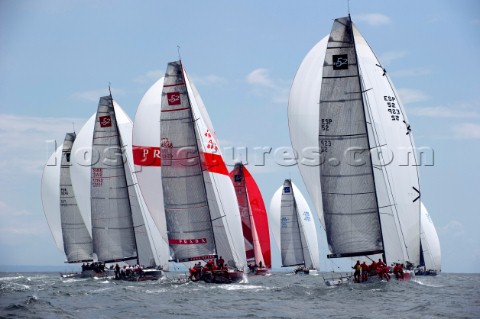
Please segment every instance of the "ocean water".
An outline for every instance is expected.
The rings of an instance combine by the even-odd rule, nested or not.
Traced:
[[[214,284],[183,282],[184,273],[168,273],[161,281],[141,282],[129,282],[104,279],[62,279],[58,273],[0,273],[0,318],[196,318],[469,318],[480,318],[480,274],[441,274],[435,277],[417,277],[409,282],[392,281],[363,284],[350,284],[338,287],[327,287],[322,278],[330,274],[305,275],[275,272],[268,276],[249,276],[246,283],[232,284]]]

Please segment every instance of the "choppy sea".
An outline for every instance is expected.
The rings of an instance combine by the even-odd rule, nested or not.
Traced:
[[[409,282],[392,281],[363,284],[350,284],[338,287],[326,287],[322,276],[329,277],[331,274],[303,275],[275,272],[268,276],[249,276],[246,283],[232,284],[214,284],[182,282],[186,274],[170,272],[161,281],[141,282],[129,282],[104,279],[62,279],[59,273],[0,273],[0,318],[197,318],[384,318],[480,318],[480,274],[441,274],[435,277],[417,277]]]

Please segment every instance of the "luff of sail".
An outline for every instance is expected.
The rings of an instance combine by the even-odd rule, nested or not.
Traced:
[[[100,97],[97,113],[92,144],[92,154],[91,181],[91,204],[93,249],[99,261],[108,262],[133,259],[137,258],[136,244],[126,176],[124,165],[121,140],[111,96]]]
[[[370,153],[360,79],[351,22],[349,18],[340,18],[334,22],[326,50],[320,97],[320,121],[319,144],[321,148],[321,153],[325,159],[320,166],[320,177],[327,238],[332,257],[339,257],[369,255],[383,252],[383,242]],[[349,156],[364,165],[357,165],[353,162],[348,162],[345,155]]]
[[[261,261],[266,268],[271,268],[271,259],[270,240],[268,220],[263,199],[255,181],[246,167],[241,163],[236,163],[234,168],[230,174],[236,193],[242,222],[242,227],[245,243],[245,249],[247,262],[253,262],[258,265]]]
[[[67,133],[63,145],[60,173],[60,213],[62,230],[63,242],[65,254],[69,263],[92,261],[92,239],[88,231],[79,209],[72,185],[70,174],[71,161],[73,158],[71,155],[72,146],[75,140],[76,133]]]
[[[217,255],[208,199],[203,175],[195,125],[182,67],[180,62],[172,62],[168,64],[165,76],[162,97],[160,124],[161,139],[160,150],[161,172],[165,213],[169,243],[172,253],[171,259],[182,262],[212,258]]]

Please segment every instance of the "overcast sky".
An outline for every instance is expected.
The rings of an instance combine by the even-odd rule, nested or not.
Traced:
[[[268,207],[273,194],[286,178],[292,178],[309,200],[296,166],[281,166],[276,149],[290,146],[287,118],[287,102],[290,87],[296,71],[306,53],[331,30],[333,19],[347,15],[347,1],[330,0],[294,1],[97,1],[0,1],[0,220],[0,265],[62,265],[65,255],[57,250],[42,210],[40,187],[42,169],[52,149],[48,141],[55,140],[60,144],[66,132],[80,128],[96,109],[99,97],[107,94],[110,82],[114,98],[133,119],[139,102],[146,90],[164,73],[168,62],[178,59],[177,44],[180,48],[183,64],[197,86],[208,110],[222,148],[248,147],[249,169],[256,179]],[[419,169],[422,198],[440,235],[444,272],[478,272],[480,261],[480,233],[478,229],[480,217],[480,98],[480,2],[473,0],[414,1],[350,0],[350,10],[353,20],[389,73],[404,102],[417,146],[432,149],[433,159]],[[330,270],[332,263],[326,260],[325,237],[320,233],[321,270]],[[266,155],[265,166],[255,155],[254,147],[272,147],[272,152]],[[226,161],[233,165],[231,153],[225,151]],[[278,252],[274,257],[278,267]]]

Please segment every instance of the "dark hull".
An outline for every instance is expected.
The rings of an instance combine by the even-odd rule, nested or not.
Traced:
[[[206,271],[198,278],[193,277],[191,280],[194,281],[202,281],[208,283],[226,284],[235,283],[242,281],[244,277],[244,271],[227,271],[217,270],[215,271]]]

